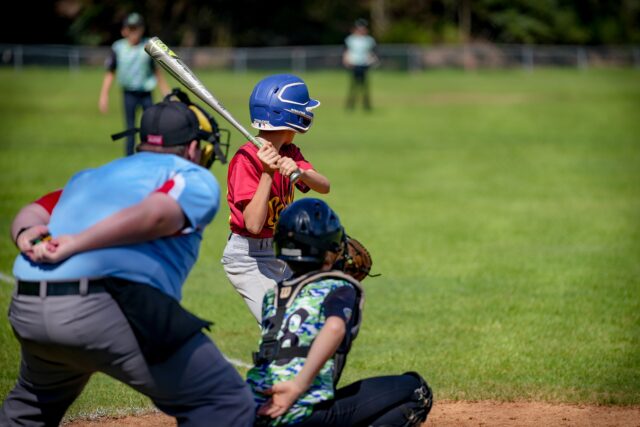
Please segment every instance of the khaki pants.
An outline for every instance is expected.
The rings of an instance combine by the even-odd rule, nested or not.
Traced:
[[[270,289],[274,288],[276,284],[292,276],[292,272],[284,262],[275,258],[271,238],[259,239],[246,237],[235,234],[231,234],[224,251],[221,261],[228,279],[242,297],[259,324],[262,317],[262,304],[265,293]]]

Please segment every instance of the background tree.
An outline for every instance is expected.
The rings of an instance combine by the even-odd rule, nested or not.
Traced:
[[[18,32],[8,26],[0,27],[0,43],[70,43],[92,45],[108,45],[119,37],[121,23],[126,14],[136,10],[145,16],[149,34],[158,35],[173,45],[192,46],[256,46],[341,44],[353,21],[360,17],[370,19],[373,35],[382,43],[416,43],[423,44],[473,42],[560,44],[611,44],[640,43],[640,0],[457,0],[302,0],[298,1],[284,0],[276,4],[255,0],[47,0],[35,7],[29,2],[8,2],[6,16],[28,17]]]

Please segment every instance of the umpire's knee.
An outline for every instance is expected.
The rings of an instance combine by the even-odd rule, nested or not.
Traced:
[[[254,425],[255,417],[255,406],[252,393],[248,387],[241,389],[237,389],[233,395],[223,400],[219,400],[214,404],[206,405],[195,408],[190,408],[186,411],[176,412],[174,407],[172,416],[175,416],[180,427],[204,427],[213,426],[236,427],[250,427]]]
[[[253,397],[249,387],[231,364],[226,361],[213,342],[203,334],[197,334],[181,348],[168,361],[151,367],[156,383],[155,395],[150,396],[158,408],[177,419],[181,427],[207,426],[236,427],[253,425],[255,408]]]

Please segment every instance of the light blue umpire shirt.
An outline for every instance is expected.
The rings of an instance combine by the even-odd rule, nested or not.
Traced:
[[[181,288],[197,258],[204,228],[211,222],[219,207],[220,194],[219,185],[211,173],[204,168],[176,155],[143,152],[113,161],[101,167],[78,172],[64,187],[61,195],[51,214],[49,229],[53,237],[80,232],[111,215],[123,209],[138,203],[155,191],[164,192],[176,200],[182,209],[188,224],[181,232],[175,235],[143,243],[93,250],[77,254],[58,264],[36,264],[21,254],[15,260],[13,274],[18,280],[33,281],[60,281],[86,278],[115,277],[148,284],[180,301]]]

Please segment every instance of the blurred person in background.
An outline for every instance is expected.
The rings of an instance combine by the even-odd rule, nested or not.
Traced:
[[[152,59],[143,49],[147,39],[143,37],[145,30],[144,21],[141,15],[137,13],[131,13],[124,20],[121,33],[123,38],[113,43],[110,57],[106,61],[107,72],[104,77],[100,93],[99,108],[102,113],[108,113],[109,97],[109,92],[115,77],[123,90],[123,95],[125,118],[127,128],[134,128],[137,107],[141,107],[144,111],[153,104],[152,97],[152,91],[158,84],[162,93],[167,95],[170,91],[166,81]],[[126,141],[125,154],[130,155],[134,153],[135,135],[129,135]]]
[[[363,108],[368,111],[371,110],[371,103],[368,84],[366,77],[370,67],[378,63],[378,58],[374,51],[376,44],[374,38],[369,35],[368,24],[367,20],[358,18],[355,22],[350,35],[345,38],[345,50],[342,58],[344,66],[350,71],[352,76],[346,104],[346,108],[352,110],[355,106],[356,102],[356,98],[360,92],[362,98]]]

